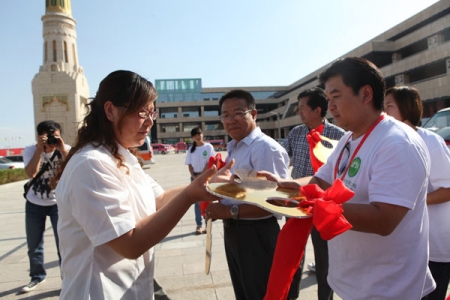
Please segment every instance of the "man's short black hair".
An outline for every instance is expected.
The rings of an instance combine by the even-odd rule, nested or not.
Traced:
[[[44,134],[46,131],[47,133],[53,130],[59,130],[62,134],[62,130],[60,124],[52,120],[41,121],[37,126],[37,133],[40,135]]]
[[[318,87],[314,87],[301,92],[297,98],[299,102],[301,98],[303,98],[308,97],[307,104],[312,110],[314,110],[318,107],[322,108],[321,109],[321,118],[325,117],[327,110],[328,104],[326,96],[324,90]]]
[[[382,73],[374,63],[366,59],[357,57],[348,57],[341,59],[339,59],[333,63],[318,77],[321,84],[325,84],[328,79],[337,76],[341,76],[344,84],[349,87],[351,87],[355,95],[358,94],[361,87],[368,85],[371,87],[373,94],[373,102],[375,109],[382,110],[386,85]]]
[[[246,102],[248,109],[255,109],[255,100],[251,93],[248,92],[244,90],[236,89],[237,90],[232,90],[227,93],[223,95],[219,101],[219,112],[221,112],[222,105],[225,100],[233,98],[244,99]]]

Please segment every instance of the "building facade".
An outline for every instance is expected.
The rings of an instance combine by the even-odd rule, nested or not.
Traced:
[[[83,119],[86,113],[85,105],[88,101],[89,95],[89,89],[83,68],[79,65],[76,38],[76,22],[72,17],[71,0],[46,0],[46,14],[42,17],[43,27],[43,63],[38,72],[32,80],[32,88],[34,108],[34,118],[35,126],[43,120],[54,120],[62,126],[64,141],[68,144],[73,144],[76,140],[78,125]]]
[[[366,58],[378,66],[385,77],[387,88],[397,85],[409,85],[419,89],[424,105],[424,117],[430,117],[439,110],[450,106],[450,1],[442,0],[344,55],[343,57],[354,56]],[[232,87],[214,88],[202,88],[200,78],[192,79],[174,79],[156,80],[155,84],[159,94],[156,104],[160,116],[152,129],[152,142],[173,144],[179,141],[190,142],[190,130],[196,126],[202,127],[206,140],[223,139],[227,142],[229,139],[219,119],[219,110],[218,101],[223,94],[236,88]],[[297,95],[304,90],[319,85],[318,77],[328,66],[323,67],[288,86],[258,87],[238,87],[252,93],[256,100],[257,124],[266,134],[276,139],[284,138],[293,127],[301,123],[297,110]]]

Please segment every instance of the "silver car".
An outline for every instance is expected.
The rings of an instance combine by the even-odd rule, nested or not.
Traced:
[[[423,125],[423,128],[425,128],[434,132],[439,135],[444,139],[446,143],[450,150],[450,108],[446,108],[441,110],[440,110]]]
[[[1,157],[0,160],[0,170],[5,169],[11,169],[24,168],[24,163],[22,162],[15,162],[3,157]]]

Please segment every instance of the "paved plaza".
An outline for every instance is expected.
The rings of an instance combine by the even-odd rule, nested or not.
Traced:
[[[156,266],[155,275],[157,281],[172,300],[211,300],[215,299],[220,300],[235,299],[228,271],[223,244],[223,229],[221,221],[214,221],[212,232],[213,242],[211,271],[209,275],[204,274],[206,234],[196,236],[193,205],[169,235],[155,247]],[[30,281],[24,220],[25,201],[22,196],[24,181],[0,185],[0,299],[59,299],[61,282],[54,238],[49,219],[45,236],[45,266],[48,274],[45,282],[34,290],[27,294],[18,294],[22,287]],[[166,189],[190,183],[188,168],[184,164],[186,153],[155,155],[156,163],[144,170]],[[316,299],[317,286],[314,274],[304,269],[300,299]],[[307,246],[306,263],[312,262],[314,258],[311,242]],[[279,225],[284,225],[282,220]]]

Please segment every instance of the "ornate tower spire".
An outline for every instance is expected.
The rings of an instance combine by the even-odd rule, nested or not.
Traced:
[[[72,16],[71,5],[71,1],[69,0],[46,0],[46,14],[53,12],[56,13],[58,12],[66,14],[70,16]]]
[[[53,120],[59,123],[63,128],[63,138],[66,143],[70,144],[74,142],[76,137],[78,125],[82,120],[86,111],[84,105],[89,97],[89,89],[83,68],[79,65],[76,38],[76,22],[72,15],[71,0],[46,0],[46,13],[41,19],[43,23],[43,37],[44,41],[43,50],[43,63],[33,80],[32,84],[34,104],[35,125],[44,120]]]
[[[72,17],[70,0],[46,0],[46,14],[41,18],[43,22],[44,52],[42,69],[46,71],[52,70],[55,71],[76,71],[78,68],[78,56],[76,42],[76,22]]]

